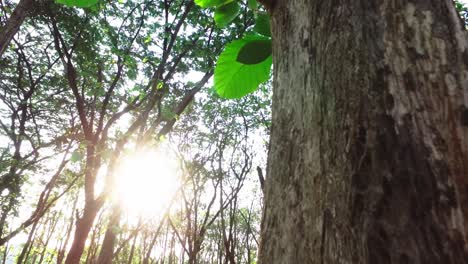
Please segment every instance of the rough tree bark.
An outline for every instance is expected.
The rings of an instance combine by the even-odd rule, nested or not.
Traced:
[[[266,184],[265,210],[262,225],[262,242],[259,258],[261,264],[332,263],[414,263],[468,263],[468,50],[467,35],[451,0],[384,0],[380,1],[358,0],[352,1],[278,0],[272,10],[272,22],[274,70],[273,122]]]

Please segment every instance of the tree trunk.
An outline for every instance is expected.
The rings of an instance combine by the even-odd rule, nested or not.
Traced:
[[[8,202],[4,205],[1,206],[2,211],[1,209],[0,224],[0,237],[3,237],[4,235],[4,230],[6,226],[7,222],[7,217],[13,208],[15,204],[16,199],[15,195],[9,195],[11,196],[7,198],[8,200]]]
[[[68,254],[65,261],[65,264],[79,264],[81,256],[82,256],[87,238],[90,231],[97,213],[101,207],[96,201],[94,202],[90,202],[86,204],[84,209],[83,216],[76,221],[76,227],[74,235],[74,239]]]
[[[103,264],[111,264],[114,254],[114,247],[115,243],[120,221],[121,215],[121,210],[119,205],[115,204],[112,208],[111,214],[105,235],[98,259],[98,263]]]
[[[3,248],[3,252],[2,256],[3,254],[2,264],[6,264],[7,259],[9,254],[8,255],[9,251],[9,245],[8,243],[4,245]]]
[[[4,26],[0,30],[0,59],[7,48],[11,40],[17,32],[25,19],[29,14],[28,14],[32,9],[34,5],[34,0],[20,0],[20,1],[9,18]]]
[[[135,251],[136,243],[137,236],[136,235],[133,239],[133,240],[129,256],[127,262],[127,264],[131,264],[133,261]]]
[[[93,252],[96,251],[99,246],[99,237],[96,240],[96,236],[99,236],[100,231],[100,229],[99,224],[98,224],[94,226],[89,242],[89,245],[86,254],[85,262],[83,263],[94,263],[95,261]]]
[[[25,259],[27,253],[28,253],[31,246],[31,244],[34,240],[33,237],[34,237],[36,233],[36,229],[39,222],[39,220],[38,220],[36,221],[35,221],[30,231],[29,232],[28,237],[25,243],[24,244],[21,252],[17,258],[17,264],[22,264]]]
[[[47,250],[48,250],[50,240],[56,229],[58,221],[58,216],[54,213],[51,220],[47,222],[44,225],[44,233],[46,233],[47,232],[45,241],[41,244],[42,249],[38,263],[43,263],[44,257],[45,259],[46,254],[48,254]]]
[[[259,254],[259,264],[327,263],[414,263],[468,263],[468,47],[466,33],[451,0],[407,0],[357,1],[277,0],[272,12],[273,55],[274,61],[273,123],[265,189],[265,205],[262,226],[262,243]]]
[[[57,260],[56,264],[62,264],[62,263],[64,259],[66,250],[69,242],[74,223],[75,215],[75,211],[79,197],[78,194],[74,200],[73,205],[69,219],[68,228],[67,226],[65,238],[63,242],[63,243],[58,251],[57,256]]]

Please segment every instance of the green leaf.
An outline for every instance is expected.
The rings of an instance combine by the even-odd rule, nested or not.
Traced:
[[[241,48],[236,59],[240,63],[249,65],[256,64],[260,63],[270,57],[272,53],[272,43],[270,39],[260,39],[258,40],[254,40],[247,43]]]
[[[157,90],[159,90],[163,88],[164,86],[163,87],[163,82],[158,82],[157,86]]]
[[[82,160],[83,156],[81,152],[77,151],[74,151],[71,156],[70,161],[74,163],[76,162],[80,162],[78,161]]]
[[[150,35],[146,36],[146,38],[144,40],[144,44],[146,44],[151,43],[152,39],[151,35]]]
[[[268,14],[264,13],[259,13],[256,19],[256,23],[254,27],[254,31],[262,35],[266,36],[271,37],[270,18]]]
[[[79,7],[84,8],[93,6],[99,1],[97,0],[56,0],[56,3],[63,4],[67,6],[74,7]]]
[[[259,85],[269,79],[272,62],[271,56],[260,63],[248,65],[249,64],[243,64],[237,61],[237,58],[240,51],[247,43],[260,40],[266,40],[266,37],[256,36],[248,36],[243,39],[234,41],[228,44],[218,59],[215,71],[214,82],[216,91],[221,97],[228,98],[239,98],[256,90]]]
[[[248,7],[253,10],[257,10],[258,8],[258,4],[257,0],[248,0]]]
[[[240,7],[237,1],[234,1],[222,6],[216,8],[214,16],[214,18],[216,25],[220,27],[224,27],[226,26],[233,20],[237,17],[240,11]]]
[[[235,0],[195,0],[195,3],[201,7],[203,8],[207,8],[221,6],[231,2]]]

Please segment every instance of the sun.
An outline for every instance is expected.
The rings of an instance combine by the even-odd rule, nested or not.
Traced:
[[[131,215],[136,215],[139,217],[154,217],[159,216],[166,210],[180,185],[180,174],[176,158],[168,152],[153,150],[146,150],[126,155],[116,170],[116,190],[114,193],[114,199],[119,202],[125,212]]]

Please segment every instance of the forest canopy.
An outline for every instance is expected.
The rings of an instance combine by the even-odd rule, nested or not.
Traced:
[[[228,101],[220,98],[214,90],[212,78],[218,57],[227,43],[242,37],[252,28],[255,18],[252,10],[243,5],[227,28],[219,28],[210,9],[202,9],[192,1],[177,0],[157,1],[39,1],[29,6],[28,14],[2,55],[0,62],[1,187],[0,246],[3,262],[10,263],[149,263],[166,260],[171,263],[213,263],[227,259],[238,262],[255,263],[258,244],[262,189],[259,180],[263,175],[270,122],[270,84],[264,84],[257,92],[240,100]],[[5,27],[14,15],[15,7],[22,4],[14,1],[1,2],[1,22]]]

